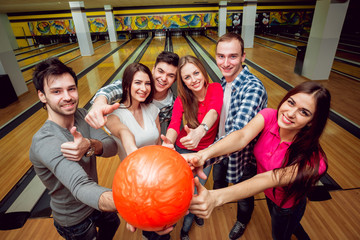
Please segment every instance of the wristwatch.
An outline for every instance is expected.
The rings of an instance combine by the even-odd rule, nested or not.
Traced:
[[[200,126],[201,124],[204,128],[207,133],[209,129],[209,128],[205,123],[201,123]]]
[[[92,142],[91,139],[85,138],[89,141],[90,145],[89,148],[86,153],[85,156],[86,157],[90,157],[94,155],[95,151],[95,147]]]

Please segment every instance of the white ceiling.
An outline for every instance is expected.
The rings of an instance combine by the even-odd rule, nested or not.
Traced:
[[[69,10],[70,10],[69,1],[55,0],[0,0],[0,13],[32,12],[39,11]],[[96,8],[104,8],[104,5],[111,5],[113,8],[118,7],[148,6],[153,6],[176,5],[183,4],[187,5],[194,4],[218,4],[221,0],[151,0],[149,1],[139,0],[84,0],[85,9]],[[256,2],[263,3],[276,3],[280,2],[284,4],[291,2],[315,4],[316,0],[259,0]],[[235,3],[244,3],[244,0],[231,0],[230,2],[231,4]]]

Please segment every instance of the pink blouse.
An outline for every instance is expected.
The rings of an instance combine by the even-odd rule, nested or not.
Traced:
[[[260,111],[259,113],[263,116],[265,121],[264,128],[254,148],[254,154],[256,158],[257,164],[257,172],[260,173],[266,172],[272,170],[276,168],[280,168],[288,148],[292,142],[282,142],[279,133],[279,127],[277,121],[277,110],[269,108],[267,108]],[[272,201],[280,207],[281,201],[285,198],[285,193],[283,188],[276,188],[274,197],[273,191],[273,187],[264,191],[265,195]],[[319,174],[325,173],[326,167],[325,160],[320,156]],[[295,203],[295,198],[290,198],[281,208],[291,208]]]

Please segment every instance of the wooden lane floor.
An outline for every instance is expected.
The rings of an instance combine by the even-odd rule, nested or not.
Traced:
[[[48,116],[45,110],[40,109],[12,131],[1,139],[0,140],[0,152],[2,153],[2,157],[0,160],[0,182],[2,183],[0,193],[0,199],[3,199],[6,194],[14,187],[17,182],[21,179],[31,166],[31,161],[30,163],[28,153],[31,143],[32,137],[43,124]],[[83,107],[91,98],[95,93],[108,79],[122,63],[140,44],[143,40],[136,40],[136,39],[126,44],[126,48],[122,48],[84,76],[78,80],[78,89],[80,98],[79,107]],[[92,57],[83,57],[82,60],[75,63],[73,61],[71,67],[74,67],[76,73],[78,71],[77,67],[80,68],[88,65]],[[105,55],[108,51],[106,51],[97,54],[101,57]]]
[[[360,54],[356,53],[352,53],[337,51],[336,56],[339,59],[334,59],[332,69],[355,77],[360,79],[360,68],[358,64],[360,63]],[[297,56],[297,50],[294,48],[282,45],[283,44],[273,42],[269,40],[262,39],[257,37],[255,37],[254,41],[255,43],[267,46],[289,54],[295,57]],[[275,39],[275,37],[266,35],[267,39],[274,39],[282,42],[286,44],[290,42],[291,44],[295,41],[284,39]],[[297,46],[304,46],[304,43],[297,43]],[[347,59],[353,62],[353,63],[346,62]],[[344,58],[344,61],[340,60]]]
[[[56,44],[51,44],[41,47],[24,48],[24,49],[18,51],[14,51],[17,60],[22,59],[22,58],[37,54],[41,53],[45,51],[51,50],[55,48],[67,45],[69,43],[58,43]]]
[[[68,52],[63,55],[59,56],[58,58],[65,63],[68,61],[69,61],[76,58],[77,57],[81,56],[81,54],[80,49],[76,49],[76,50]],[[32,76],[33,68],[32,68],[22,71],[22,74],[24,78],[24,81],[27,82],[31,80],[32,78]],[[98,41],[94,43],[93,42],[94,52],[95,54],[96,48],[98,48],[108,42],[106,41]],[[35,61],[30,63],[28,64],[31,65],[39,61]],[[66,51],[64,48],[64,51],[60,51],[59,54],[60,54]],[[57,54],[53,54],[48,57],[52,57],[56,55]]]
[[[30,56],[30,58],[20,61],[18,61],[19,67],[22,68],[34,63],[48,58],[52,56],[60,53],[74,48],[79,47],[77,43],[73,43],[73,44],[63,46],[63,47],[55,49],[52,51],[44,53],[43,54]]]
[[[166,39],[165,37],[154,37],[148,48],[140,60],[140,64],[141,63],[145,65],[152,71],[153,68],[157,57],[162,51],[164,51]]]
[[[360,189],[348,191],[331,193],[332,197],[332,201],[312,202],[308,202],[305,214],[301,222],[311,239],[317,240],[324,239],[330,240],[347,239],[357,239],[360,234],[360,229],[357,224],[360,212],[359,203]],[[198,240],[196,239],[219,240],[228,239],[228,235],[236,219],[236,203],[230,203],[221,207],[215,208],[209,219],[205,219],[204,226],[200,227],[193,225],[189,234],[190,239]],[[63,239],[57,232],[53,224],[53,218],[38,218],[28,220],[23,228],[14,230],[4,231],[0,231],[0,237],[4,240],[23,239],[21,240],[44,239],[60,240]],[[270,218],[265,200],[256,200],[252,218],[241,240],[267,239],[272,239]],[[142,234],[140,230],[132,233],[126,229],[126,222],[121,217],[121,223],[119,228],[114,237],[116,239],[137,240],[142,238]],[[180,219],[171,234],[171,239],[179,239],[183,219]],[[342,221],[342,218],[348,219],[351,224]],[[296,239],[295,237],[290,239]]]
[[[24,111],[35,103],[39,100],[36,91],[32,82],[27,83],[28,91],[20,96],[19,96],[18,100],[11,104],[5,108],[0,109],[0,126],[2,126],[9,121],[19,114]],[[102,57],[105,53],[109,52],[119,46],[126,40],[123,40],[116,43],[108,43],[100,48],[95,50],[93,56],[87,57],[82,57],[68,64],[68,66],[72,67],[76,74],[82,71]],[[58,58],[65,63],[70,60],[80,55],[80,51],[76,52],[69,53],[63,56]],[[33,68],[26,71],[30,79],[32,79]],[[99,42],[94,44],[94,48],[99,46],[105,42]],[[83,63],[86,61],[86,64]]]
[[[185,38],[181,36],[172,36],[172,39],[174,52],[178,54],[180,58],[181,57],[187,55],[189,55],[196,56],[192,49],[191,48],[188,44]]]
[[[21,53],[16,53],[15,52],[17,61],[21,62],[22,60],[23,59],[37,55],[39,55],[51,52],[57,49],[71,45],[76,46],[78,46],[78,44],[62,43],[57,43],[59,44],[55,44],[48,46],[36,49],[30,50],[32,51],[28,51]]]
[[[360,53],[355,51],[347,50],[342,48],[341,44],[340,43],[336,52],[336,57],[338,57],[357,62],[360,62]],[[307,42],[295,40],[296,39],[293,40],[281,37],[278,37],[273,35],[263,34],[258,34],[260,35],[256,35],[255,37],[254,41],[259,41],[260,39],[261,38],[256,37],[257,36],[264,37],[270,39],[271,39],[282,42],[287,44],[291,44],[297,46],[304,46],[308,43]],[[261,40],[265,40],[263,39],[261,39]]]
[[[321,143],[329,159],[329,168],[328,173],[343,189],[356,188],[360,187],[360,161],[358,161],[358,156],[360,156],[360,140],[330,120],[329,120],[326,128],[321,140]],[[265,48],[261,49],[255,47],[252,51],[248,51],[252,49],[246,49],[247,57],[264,68],[292,84],[295,85],[307,80],[305,79],[298,79],[296,83],[290,80],[293,80],[291,76],[280,76],[281,71],[286,72],[286,65],[289,65],[286,59],[278,59],[270,56],[275,56],[274,50],[272,55],[261,50],[269,50]],[[263,82],[268,94],[268,107],[276,108],[278,104],[287,91],[267,78],[265,77],[254,69],[250,68],[251,72],[259,78]],[[215,58],[215,43],[214,43],[205,37],[198,36],[193,38],[204,47],[205,46],[209,53]],[[337,98],[336,93],[338,89],[330,89],[333,98],[332,107],[336,99],[341,102],[346,100]],[[342,95],[347,98],[352,95],[348,93]],[[359,110],[355,110],[354,106],[350,105],[353,111],[360,112]],[[259,58],[267,61],[261,61],[257,59]],[[348,108],[344,104],[342,108]],[[281,68],[278,71],[275,67]],[[326,82],[323,83],[325,86]],[[357,90],[360,91],[359,87]]]

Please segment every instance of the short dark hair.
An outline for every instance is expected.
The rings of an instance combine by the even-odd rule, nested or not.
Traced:
[[[43,94],[44,92],[44,80],[48,81],[49,76],[57,76],[61,75],[65,73],[69,73],[73,78],[75,82],[75,83],[77,87],[77,77],[72,68],[68,67],[57,58],[53,57],[55,58],[50,58],[43,61],[37,64],[33,73],[33,82],[37,91],[40,90]]]
[[[163,62],[168,63],[166,64],[172,65],[176,67],[178,67],[179,61],[179,57],[176,53],[165,51],[164,51],[160,53],[156,59],[155,65],[156,67],[158,63]]]
[[[240,44],[241,48],[241,56],[245,55],[244,54],[244,42],[241,36],[238,34],[231,32],[230,32],[221,36],[218,40],[216,46],[216,52],[217,50],[218,44],[221,42],[225,42],[233,40],[238,40]]]
[[[142,72],[146,73],[149,77],[151,86],[151,90],[149,95],[144,102],[146,104],[151,103],[153,99],[153,97],[155,90],[155,85],[153,77],[151,72],[148,67],[140,63],[134,62],[127,66],[125,70],[124,71],[122,81],[123,94],[120,103],[124,103],[129,96],[130,104],[130,105],[125,107],[129,107],[132,105],[131,94],[131,87],[134,77],[134,75],[138,72]]]

